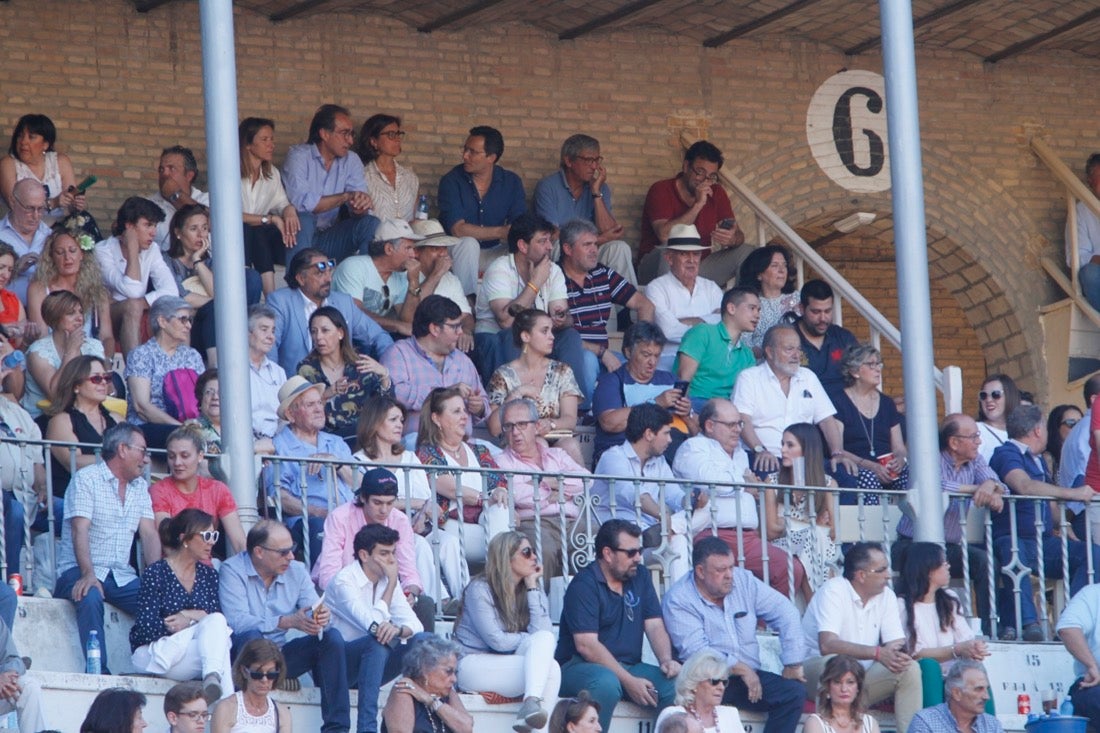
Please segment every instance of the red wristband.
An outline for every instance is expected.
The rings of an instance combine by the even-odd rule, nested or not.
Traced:
[[[881,647],[877,646],[876,647],[874,657],[874,661],[879,661]]]

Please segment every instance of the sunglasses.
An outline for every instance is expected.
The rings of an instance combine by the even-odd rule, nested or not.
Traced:
[[[183,324],[192,324],[194,319],[191,315],[174,315],[169,318],[174,319]]]
[[[635,548],[627,549],[615,547],[610,549],[616,552],[620,552],[624,554],[629,558],[634,558],[641,554],[643,548]]]
[[[209,530],[200,532],[195,534],[205,542],[212,544],[216,543],[220,537],[220,532],[217,530]]]
[[[336,264],[335,261],[330,259],[331,260],[317,262],[307,266],[307,269],[313,268],[323,273],[327,270],[335,268]]]
[[[517,552],[525,558],[530,558],[534,556],[535,552],[533,548],[528,546],[522,548]]]
[[[983,401],[989,399],[997,400],[1001,399],[1003,395],[1003,391],[999,390],[994,390],[990,392],[983,391],[979,392],[979,399]]]
[[[1081,419],[1075,418],[1068,418],[1063,420],[1062,420],[1061,424],[1067,427],[1073,428]]]
[[[97,385],[110,384],[112,380],[111,376],[104,374],[95,374],[87,376],[86,381]]]
[[[264,546],[259,546],[264,550],[275,553],[283,557],[288,557],[294,554],[296,550],[296,544],[292,544],[289,548],[276,548]]]
[[[280,677],[280,670],[276,670],[265,672],[258,670],[249,669],[248,674],[249,678],[256,681],[264,680],[275,681]]]
[[[708,680],[712,686],[727,686],[729,681],[727,678],[713,678]]]

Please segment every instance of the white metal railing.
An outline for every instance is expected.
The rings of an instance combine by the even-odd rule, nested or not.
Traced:
[[[740,500],[744,492],[753,493],[761,541],[767,542],[767,511],[765,490],[776,490],[788,535],[791,530],[790,510],[793,491],[806,491],[810,526],[817,525],[814,496],[819,491],[842,497],[833,520],[838,545],[860,540],[882,541],[888,559],[895,539],[895,526],[903,506],[904,492],[845,489],[808,489],[764,483],[748,484],[699,483],[680,479],[663,479],[474,468],[379,463],[372,463],[406,475],[406,513],[412,514],[409,476],[411,471],[425,470],[434,497],[436,480],[441,473],[476,473],[482,477],[481,499],[489,501],[488,477],[503,475],[510,488],[520,477],[530,477],[535,486],[544,477],[581,480],[582,494],[568,499],[559,492],[557,517],[542,516],[544,510],[536,501],[534,512],[535,549],[542,557],[544,520],[549,519],[561,534],[561,583],[565,586],[574,572],[595,560],[593,545],[601,516],[623,514],[644,526],[657,520],[644,517],[641,484],[656,484],[660,515],[660,542],[647,551],[647,565],[660,573],[666,585],[690,566],[691,537],[698,531],[729,529],[735,532],[734,547],[740,567],[745,567],[744,539]],[[1017,502],[1026,501],[1045,502],[1042,498],[1005,496],[1011,534],[993,541],[993,520],[988,511],[967,511],[969,500],[964,495],[952,495],[951,500],[964,502],[959,514],[965,546],[984,548],[989,560],[988,588],[974,588],[966,547],[962,554],[963,605],[969,616],[972,608],[971,591],[988,593],[992,611],[987,628],[998,629],[997,581],[1002,594],[1012,594],[1018,635],[1021,627],[1021,606],[1032,578],[1038,580],[1037,613],[1048,640],[1054,638],[1046,598],[1047,580],[1062,579],[1051,591],[1056,611],[1069,599],[1070,576],[1075,574],[1079,586],[1093,582],[1100,549],[1092,546],[1092,525],[1085,523],[1083,544],[1075,544],[1061,503],[1057,503],[1056,528],[1061,534],[1056,544],[1040,541],[1033,548],[1018,541]],[[673,512],[664,499],[673,486],[692,497],[692,489],[708,498],[701,530],[673,533],[670,526],[692,527],[696,518],[690,507]],[[334,472],[341,464],[360,469],[366,464],[272,456],[271,463],[295,462],[301,477],[310,465],[320,463],[329,474],[327,503],[330,510],[335,507]],[[429,513],[432,529],[429,538],[436,570],[434,598],[441,598],[439,504],[429,499]],[[789,587],[776,589],[794,600],[799,589],[794,586],[796,554],[783,548]],[[42,446],[45,453],[50,445],[68,447],[73,465],[79,444],[0,438],[0,442]],[[733,527],[718,524],[719,502],[731,498],[736,509]],[[508,529],[519,526],[513,491],[507,492]],[[53,485],[48,483],[50,498],[42,508],[49,518],[48,536],[53,538]],[[261,512],[282,520],[281,502],[268,500]],[[473,496],[458,481],[455,502],[461,517],[461,506]],[[616,497],[625,482],[634,495],[630,506],[623,508]],[[763,553],[760,568],[749,568],[766,580],[770,575],[768,552]],[[1047,574],[1049,552],[1058,552],[1061,572]],[[24,530],[26,545],[31,546],[31,512],[27,512]],[[1043,538],[1045,528],[1039,525],[1041,513],[1036,512],[1035,534]],[[566,503],[575,504],[577,517],[566,518]],[[0,547],[4,547],[4,517],[0,507]],[[0,569],[6,577],[6,554],[0,554]],[[33,570],[28,564],[26,579],[33,588]],[[597,481],[606,483],[607,492],[594,491]],[[464,555],[468,551],[461,533],[459,540]],[[308,567],[314,558],[304,557]],[[451,589],[456,597],[462,589]]]
[[[743,182],[728,170],[724,169],[718,172],[719,179],[755,214],[758,242],[762,245],[769,241],[768,232],[769,228],[784,241],[791,251],[795,261],[798,283],[800,287],[804,281],[805,264],[809,264],[833,289],[835,296],[835,321],[839,326],[843,320],[843,305],[845,301],[869,324],[869,340],[875,348],[881,350],[883,339],[899,353],[903,350],[900,330],[895,326],[848,281]],[[958,366],[934,367],[934,378],[936,386],[943,396],[945,414],[961,412],[963,408],[961,370]],[[682,132],[680,139],[681,146],[686,150],[694,141]]]

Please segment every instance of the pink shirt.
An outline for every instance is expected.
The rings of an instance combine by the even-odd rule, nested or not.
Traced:
[[[323,590],[342,568],[354,561],[353,543],[355,535],[367,522],[363,509],[349,501],[330,512],[324,523],[324,539],[321,553],[314,565],[311,575],[314,582]],[[396,548],[399,581],[403,587],[416,586],[423,589],[423,584],[416,568],[415,557],[414,537],[411,525],[406,515],[398,509],[392,509],[384,525],[398,532],[399,538]]]
[[[495,458],[498,467],[504,471],[514,470],[544,471],[548,473],[558,473],[589,474],[588,470],[578,464],[562,449],[543,446],[539,444],[541,466],[527,463],[508,447]],[[534,519],[535,492],[531,476],[515,475],[511,484],[517,517],[521,519]],[[580,507],[570,499],[584,492],[582,479],[565,477],[561,490],[566,498],[564,506],[566,517],[573,518],[579,516]],[[540,516],[550,515],[557,516],[561,505],[555,500],[550,500],[551,489],[543,482],[539,482],[537,497],[540,509]]]

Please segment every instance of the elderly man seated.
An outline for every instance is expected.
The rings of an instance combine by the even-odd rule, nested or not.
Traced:
[[[574,499],[584,492],[583,482],[581,478],[559,476],[559,474],[588,474],[587,470],[570,457],[566,450],[545,445],[537,436],[538,411],[534,402],[527,398],[507,400],[502,407],[502,428],[508,447],[495,459],[501,470],[546,471],[545,475],[535,476],[517,474],[511,477],[510,485],[517,519],[517,530],[525,534],[542,559],[545,577],[554,577],[561,574],[563,565],[563,536],[568,533],[573,521],[580,515],[580,508]]]
[[[374,240],[369,245],[366,254],[349,257],[339,264],[334,273],[332,286],[335,291],[349,295],[364,312],[388,333],[410,336],[414,310],[419,303],[422,291],[420,284],[420,263],[414,255],[413,243],[424,238],[412,231],[408,222],[398,219],[385,219],[378,228]]]
[[[308,537],[307,565],[321,555],[321,536],[329,509],[348,502],[353,498],[349,487],[354,479],[351,466],[311,462],[283,461],[264,469],[264,484],[267,497],[280,502],[284,519],[296,543],[300,544]],[[341,437],[322,431],[325,424],[323,384],[311,383],[296,374],[280,387],[278,416],[289,423],[274,436],[276,455],[299,459],[344,460],[349,464],[354,460],[346,443]]]

